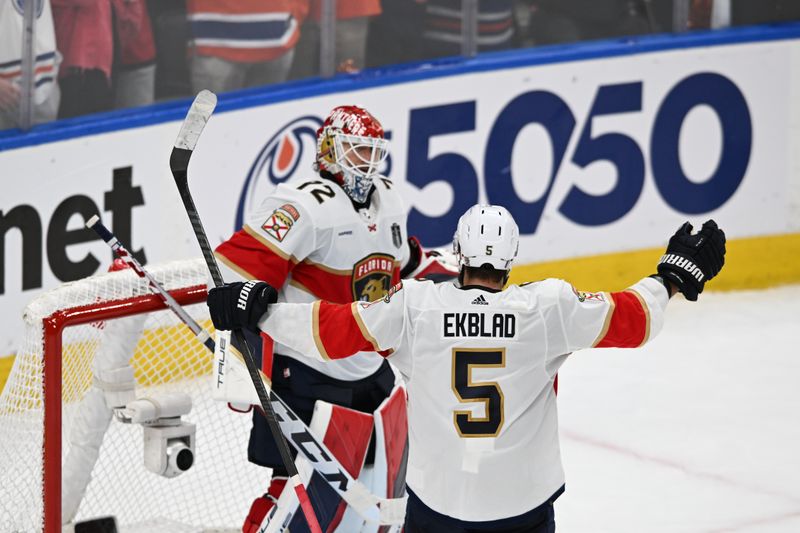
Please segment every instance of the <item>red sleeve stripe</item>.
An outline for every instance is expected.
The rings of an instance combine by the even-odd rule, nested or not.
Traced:
[[[633,291],[628,290],[623,292],[616,292],[610,294],[613,305],[609,311],[610,321],[607,316],[608,329],[595,344],[596,347],[616,347],[629,348],[638,347],[645,343],[649,335],[650,325],[649,310],[640,295]]]
[[[294,267],[297,262],[295,258],[280,250],[271,243],[269,243],[259,235],[254,235],[252,230],[246,226],[243,230],[238,231],[228,240],[217,247],[215,254],[228,266],[247,279],[258,279],[266,281],[276,287],[282,287],[289,273]]]
[[[321,301],[317,300],[312,304],[312,333],[316,347],[324,360],[329,361],[331,360],[321,338],[320,325],[320,311]]]
[[[611,319],[613,315],[615,308],[615,302],[611,296],[605,293],[607,297],[607,301],[609,302],[609,308],[606,315],[603,326],[599,334],[592,345],[592,347],[598,347],[599,343],[605,338],[608,332],[610,325]]]
[[[353,306],[358,304],[334,304],[322,301],[316,301],[312,307],[312,331],[316,347],[325,360],[340,359],[362,351],[374,351],[373,345],[370,339],[364,337],[355,316],[357,312]]]
[[[224,255],[217,249],[214,254],[218,261],[222,262],[228,267],[236,272],[243,278],[248,280],[251,279],[256,279],[251,273],[246,271],[238,265],[229,259]]]
[[[359,328],[362,337],[368,341],[372,346],[372,351],[381,352],[377,341],[370,333],[367,327],[362,318],[358,312],[355,301],[351,306],[351,311],[354,318]]]
[[[247,224],[246,223],[241,231],[242,231],[254,239],[274,253],[276,255],[285,260],[296,264],[299,262],[297,258],[283,251],[270,241]]]
[[[351,271],[343,275],[335,274],[312,263],[302,261],[292,271],[292,279],[289,283],[302,289],[320,299],[340,304],[349,303],[354,300]]]
[[[632,289],[628,289],[624,292],[634,295],[637,299],[640,305],[644,312],[645,316],[645,330],[644,335],[642,341],[639,345],[640,346],[644,345],[650,338],[651,322],[650,310],[645,301],[643,297],[636,291]]]
[[[305,258],[302,263],[314,268],[321,270],[328,273],[337,275],[350,276],[352,273],[353,268],[347,269],[335,269],[326,265],[321,264],[310,260],[311,259]]]

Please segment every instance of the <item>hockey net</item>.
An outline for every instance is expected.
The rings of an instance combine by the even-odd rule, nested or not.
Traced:
[[[105,516],[114,516],[122,531],[199,531],[238,530],[252,498],[264,491],[268,472],[247,462],[246,453],[251,417],[231,412],[225,405],[211,400],[210,383],[213,356],[147,287],[147,283],[129,270],[99,275],[63,285],[36,298],[25,310],[26,335],[0,399],[0,532],[62,531],[62,525]],[[124,351],[134,372],[136,397],[179,391],[192,397],[192,410],[184,419],[196,425],[194,466],[177,477],[165,478],[146,469],[143,460],[143,429],[139,425],[121,423],[91,405],[89,396],[97,393],[97,366],[104,354]],[[210,329],[205,302],[206,270],[201,260],[192,260],[148,269],[204,328]],[[99,433],[102,441],[96,461],[77,444],[97,438]]]

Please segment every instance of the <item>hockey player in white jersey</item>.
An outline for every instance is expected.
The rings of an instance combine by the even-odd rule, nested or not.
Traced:
[[[381,123],[366,110],[355,106],[341,106],[334,109],[317,132],[316,177],[297,183],[279,185],[248,218],[244,227],[215,249],[226,279],[263,279],[278,289],[280,302],[310,302],[320,299],[336,303],[367,302],[381,298],[403,277],[423,277],[429,279],[454,279],[458,269],[441,261],[433,254],[424,252],[416,238],[406,236],[406,209],[392,181],[378,173],[388,149]],[[395,375],[386,361],[375,353],[361,353],[333,365],[308,359],[284,342],[272,343],[251,334],[248,339],[262,357],[262,368],[272,379],[272,388],[306,423],[310,423],[316,400],[320,400],[371,414],[395,388]],[[248,454],[250,461],[273,469],[273,478],[266,495],[255,500],[243,527],[245,533],[259,530],[264,517],[280,495],[286,481],[286,471],[261,413],[255,410]],[[370,449],[366,463],[372,461]]]
[[[518,228],[509,213],[502,207],[476,205],[461,217],[454,241],[461,268],[462,286],[405,281],[395,286],[382,301],[337,305],[321,301],[305,304],[274,304],[274,290],[266,284],[255,283],[243,308],[236,308],[242,285],[231,285],[210,291],[208,301],[213,321],[218,328],[244,327],[267,332],[280,342],[319,361],[337,360],[364,349],[386,354],[407,379],[410,448],[407,475],[408,502],[405,526],[406,533],[487,531],[502,532],[554,532],[553,501],[563,492],[565,480],[559,448],[554,376],[570,353],[588,347],[639,347],[660,331],[669,298],[678,290],[689,300],[696,300],[706,281],[714,277],[724,265],[725,235],[711,220],[695,235],[687,222],[671,239],[655,273],[620,292],[579,292],[566,282],[554,279],[503,288],[518,248]]]

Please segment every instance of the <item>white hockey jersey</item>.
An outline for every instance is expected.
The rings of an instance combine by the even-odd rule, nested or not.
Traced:
[[[215,253],[221,263],[243,278],[264,280],[279,289],[279,302],[310,302],[320,299],[335,303],[366,302],[382,298],[400,278],[400,268],[408,259],[405,210],[400,196],[389,178],[377,177],[369,208],[356,211],[348,196],[335,182],[320,178],[293,185],[281,184],[249,217],[244,227],[216,249]],[[285,343],[277,343],[273,352],[295,358],[325,374],[340,380],[358,380],[369,376],[377,370],[383,360],[376,353],[367,352],[332,365],[308,359]],[[229,272],[222,272],[228,282],[235,278]]]
[[[539,506],[565,483],[559,448],[554,377],[567,356],[575,350],[592,347],[638,347],[660,331],[668,296],[662,283],[647,277],[625,291],[613,293],[582,293],[564,281],[552,279],[508,288],[500,292],[428,282],[402,281],[380,302],[337,305],[322,302],[300,305],[273,305],[259,323],[262,330],[299,351],[324,360],[340,358],[361,349],[391,350],[390,359],[408,380],[410,448],[406,484],[430,509],[464,521],[488,521],[518,516]]]
[[[33,46],[35,55],[34,64],[34,105],[42,104],[49,96],[56,82],[59,64],[61,59],[56,49],[56,42],[50,1],[34,1],[35,30]],[[24,28],[24,2],[17,0],[7,0],[0,3],[0,77],[17,85],[21,85],[22,67],[22,52]]]

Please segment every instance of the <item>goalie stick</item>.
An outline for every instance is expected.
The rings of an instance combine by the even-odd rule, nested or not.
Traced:
[[[269,390],[269,398],[277,417],[280,429],[295,449],[305,457],[313,467],[341,496],[365,520],[383,525],[400,526],[404,519],[403,498],[389,499],[379,498],[370,492],[368,488],[349,474],[323,442],[316,438],[308,427],[274,391]],[[167,306],[197,337],[211,352],[215,353],[215,343],[211,336],[134,257],[107,227],[94,215],[85,225],[94,230],[119,257],[129,264],[136,274],[147,281],[151,291],[161,297]],[[215,372],[219,372],[226,367],[215,364]],[[237,353],[232,353],[234,357],[241,361],[242,357]],[[317,450],[317,454],[313,455],[311,450]]]
[[[201,134],[216,105],[217,97],[211,92],[203,89],[195,98],[182,125],[170,157],[170,168],[194,232],[215,286],[220,287],[224,282],[214,256],[188,186],[188,167],[191,156]],[[322,533],[305,487],[300,477],[296,466],[291,457],[288,445],[279,427],[264,384],[241,329],[232,332],[236,341],[241,347],[247,369],[256,391],[269,428],[278,448],[280,455],[301,505],[301,508],[312,533]]]

